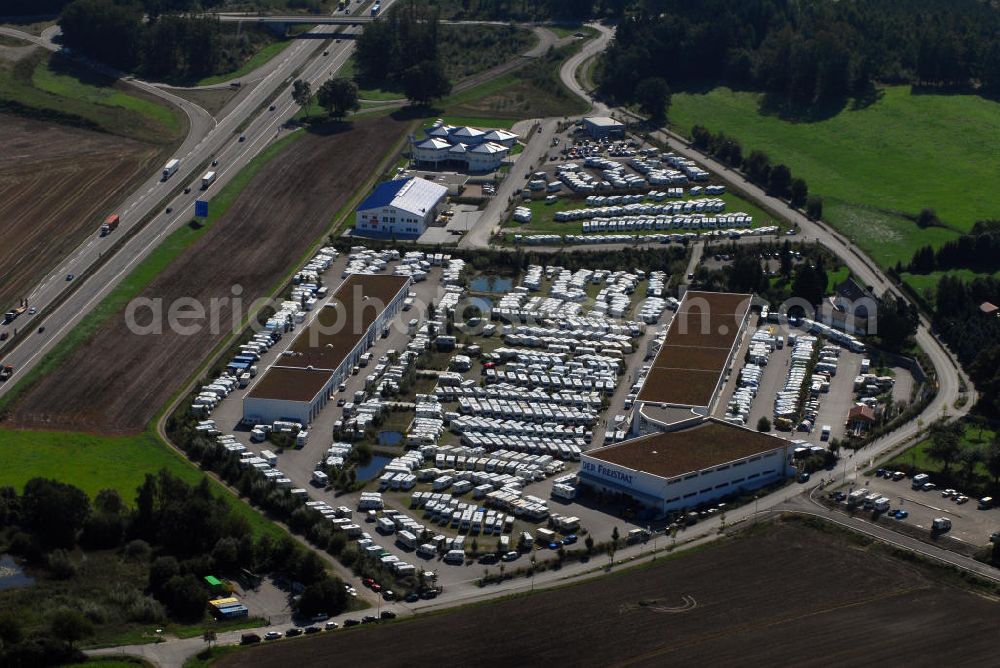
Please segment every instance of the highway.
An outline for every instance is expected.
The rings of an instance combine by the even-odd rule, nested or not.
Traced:
[[[327,57],[322,55],[323,39],[300,39],[273,62],[265,66],[267,73],[219,122],[196,105],[148,83],[129,78],[131,84],[171,101],[187,113],[191,126],[189,134],[175,154],[181,161],[180,170],[166,181],[161,181],[159,168],[120,205],[121,224],[117,230],[104,238],[97,235],[100,221],[94,220],[94,234],[60,263],[25,297],[39,313],[31,317],[27,313],[0,329],[13,335],[15,331],[27,330],[26,336],[6,341],[0,351],[3,363],[14,367],[13,376],[0,386],[0,397],[8,391],[167,236],[192,218],[195,199],[210,199],[271,142],[287,132],[282,126],[300,109],[291,98],[290,88],[296,72],[303,68],[299,78],[310,81],[314,90],[346,62],[354,48],[351,38],[329,45]],[[117,241],[150,214],[155,217],[124,244],[113,249]],[[200,188],[201,175],[208,170],[216,171],[217,179],[204,193]],[[181,185],[190,186],[190,193],[173,196],[161,209],[161,202]],[[276,90],[283,89],[270,112],[265,103]],[[47,48],[57,48],[48,40],[39,40]],[[358,32],[360,28],[344,28],[345,33]],[[213,159],[218,160],[217,167],[208,166]],[[89,271],[100,260],[104,261],[95,270]],[[239,142],[240,128],[246,141]],[[67,297],[63,294],[68,288],[74,288]],[[169,214],[163,213],[168,206],[173,211]],[[392,0],[382,3],[387,9]],[[112,258],[103,257],[114,250]],[[36,331],[44,324],[44,332]]]

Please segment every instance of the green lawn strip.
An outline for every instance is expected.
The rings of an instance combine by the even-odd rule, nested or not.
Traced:
[[[130,138],[157,144],[171,143],[181,138],[186,121],[181,111],[151,98],[134,94],[115,86],[115,81],[84,69],[68,61],[60,60],[58,67],[53,67],[54,58],[59,58],[41,50],[13,63],[0,62],[0,107],[25,115],[95,129]]]
[[[899,465],[909,465],[914,467],[919,471],[933,474],[943,471],[942,464],[929,456],[928,451],[931,445],[931,440],[927,439],[919,442],[910,448],[891,459],[885,464],[885,468],[895,468]],[[967,424],[961,442],[962,449],[973,447],[984,448],[995,438],[996,432],[987,427],[981,427],[977,425]],[[991,480],[985,465],[981,462],[975,466],[975,474]],[[952,475],[960,472],[962,464],[957,461],[951,467]]]
[[[1000,204],[1000,194],[995,187],[995,158],[992,137],[1000,136],[1000,104],[974,95],[913,95],[909,86],[894,86],[880,90],[879,98],[871,105],[857,109],[850,105],[831,116],[817,120],[784,120],[775,114],[761,113],[762,95],[717,88],[706,93],[675,93],[669,114],[675,130],[687,135],[695,123],[740,139],[745,154],[754,149],[766,151],[774,162],[782,162],[807,181],[811,191],[839,204],[840,212],[825,207],[825,217],[866,250],[873,249],[876,260],[886,266],[891,258],[907,257],[911,246],[939,242],[952,237],[947,230],[919,230],[897,212],[913,216],[925,207],[934,208],[944,222],[956,230],[968,230],[975,221],[995,216]],[[856,207],[870,207],[863,216]]]
[[[107,319],[116,315],[178,257],[210,228],[226,211],[250,180],[272,158],[302,134],[294,133],[274,143],[257,156],[212,198],[210,208],[210,216],[200,225],[185,225],[168,236],[88,314],[59,341],[47,355],[19,381],[12,391],[0,398],[0,410],[8,406],[32,384],[45,375],[56,370],[74,349],[97,331]]]
[[[32,83],[37,88],[61,97],[73,99],[99,105],[124,108],[151,119],[168,129],[172,133],[180,133],[180,120],[170,108],[151,100],[138,98],[111,87],[97,87],[69,74],[55,71],[50,67],[51,60],[42,60],[35,68],[32,77]]]
[[[225,82],[248,74],[267,63],[286,49],[294,42],[290,38],[269,44],[258,51],[240,67],[232,72],[206,77],[196,82],[194,86],[207,86]]]
[[[828,280],[828,284],[826,294],[830,294],[834,292],[836,286],[847,280],[850,276],[850,271],[848,267],[842,266],[836,270],[827,272]]]

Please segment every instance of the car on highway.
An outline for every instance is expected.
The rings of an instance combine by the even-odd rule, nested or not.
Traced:
[[[189,186],[187,187],[185,187],[183,191],[184,194],[189,194],[191,191],[191,187]]]
[[[9,337],[9,333],[5,331],[5,332],[0,333],[0,341],[4,341],[5,340]]]
[[[212,166],[217,166],[219,161],[217,160],[219,159],[213,159],[211,163]]]
[[[281,638],[282,634],[277,631],[270,631],[265,634],[264,639],[267,640],[276,640]]]
[[[165,212],[165,214],[169,214],[172,213],[172,207],[166,207]]]
[[[28,315],[33,315],[37,313],[37,309],[34,307],[32,307],[28,309]]]
[[[42,326],[38,328],[38,334],[42,334],[45,330],[45,328],[46,327]]]
[[[329,55],[329,51],[325,50],[323,53],[324,56],[328,56]]]
[[[66,275],[66,281],[72,281],[74,278],[74,274],[71,273]]]
[[[245,134],[240,134],[238,141],[240,142],[244,142],[246,139],[246,138]]]
[[[274,104],[271,104],[269,107],[269,111],[274,111],[276,107]]]

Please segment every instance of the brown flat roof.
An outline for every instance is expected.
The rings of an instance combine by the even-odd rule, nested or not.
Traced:
[[[696,426],[678,431],[653,434],[626,441],[589,452],[585,456],[664,478],[670,478],[717,466],[789,445],[787,440],[720,421],[708,420]]]
[[[346,279],[309,325],[298,335],[289,348],[295,355],[286,354],[282,356],[280,365],[288,367],[324,369],[335,370],[354,347],[395,296],[408,284],[407,276],[353,274]]]
[[[299,333],[288,349],[254,384],[247,397],[296,401],[310,401],[319,393],[334,371],[353,349],[389,304],[408,284],[410,278],[403,276],[387,275],[352,274],[345,279],[309,325]]]
[[[638,395],[638,401],[695,406],[706,406],[710,404],[750,305],[751,295],[747,294],[688,291],[672,320],[663,345],[657,355]]]
[[[253,387],[247,396],[262,399],[276,399],[300,402],[309,402],[321,391],[330,378],[331,374],[329,370],[322,370],[279,367],[275,366],[268,369],[264,375]]]

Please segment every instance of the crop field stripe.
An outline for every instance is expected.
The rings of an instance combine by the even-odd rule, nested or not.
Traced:
[[[16,384],[14,388],[0,399],[0,413],[13,404],[15,399],[22,395],[43,377],[57,369],[72,352],[110,318],[117,314],[125,305],[139,294],[161,272],[209,229],[214,222],[225,212],[254,175],[286,146],[301,137],[302,133],[294,133],[269,146],[242,170],[213,198],[209,216],[201,228],[193,230],[188,226],[183,226],[169,235],[89,313],[26,375]]]

